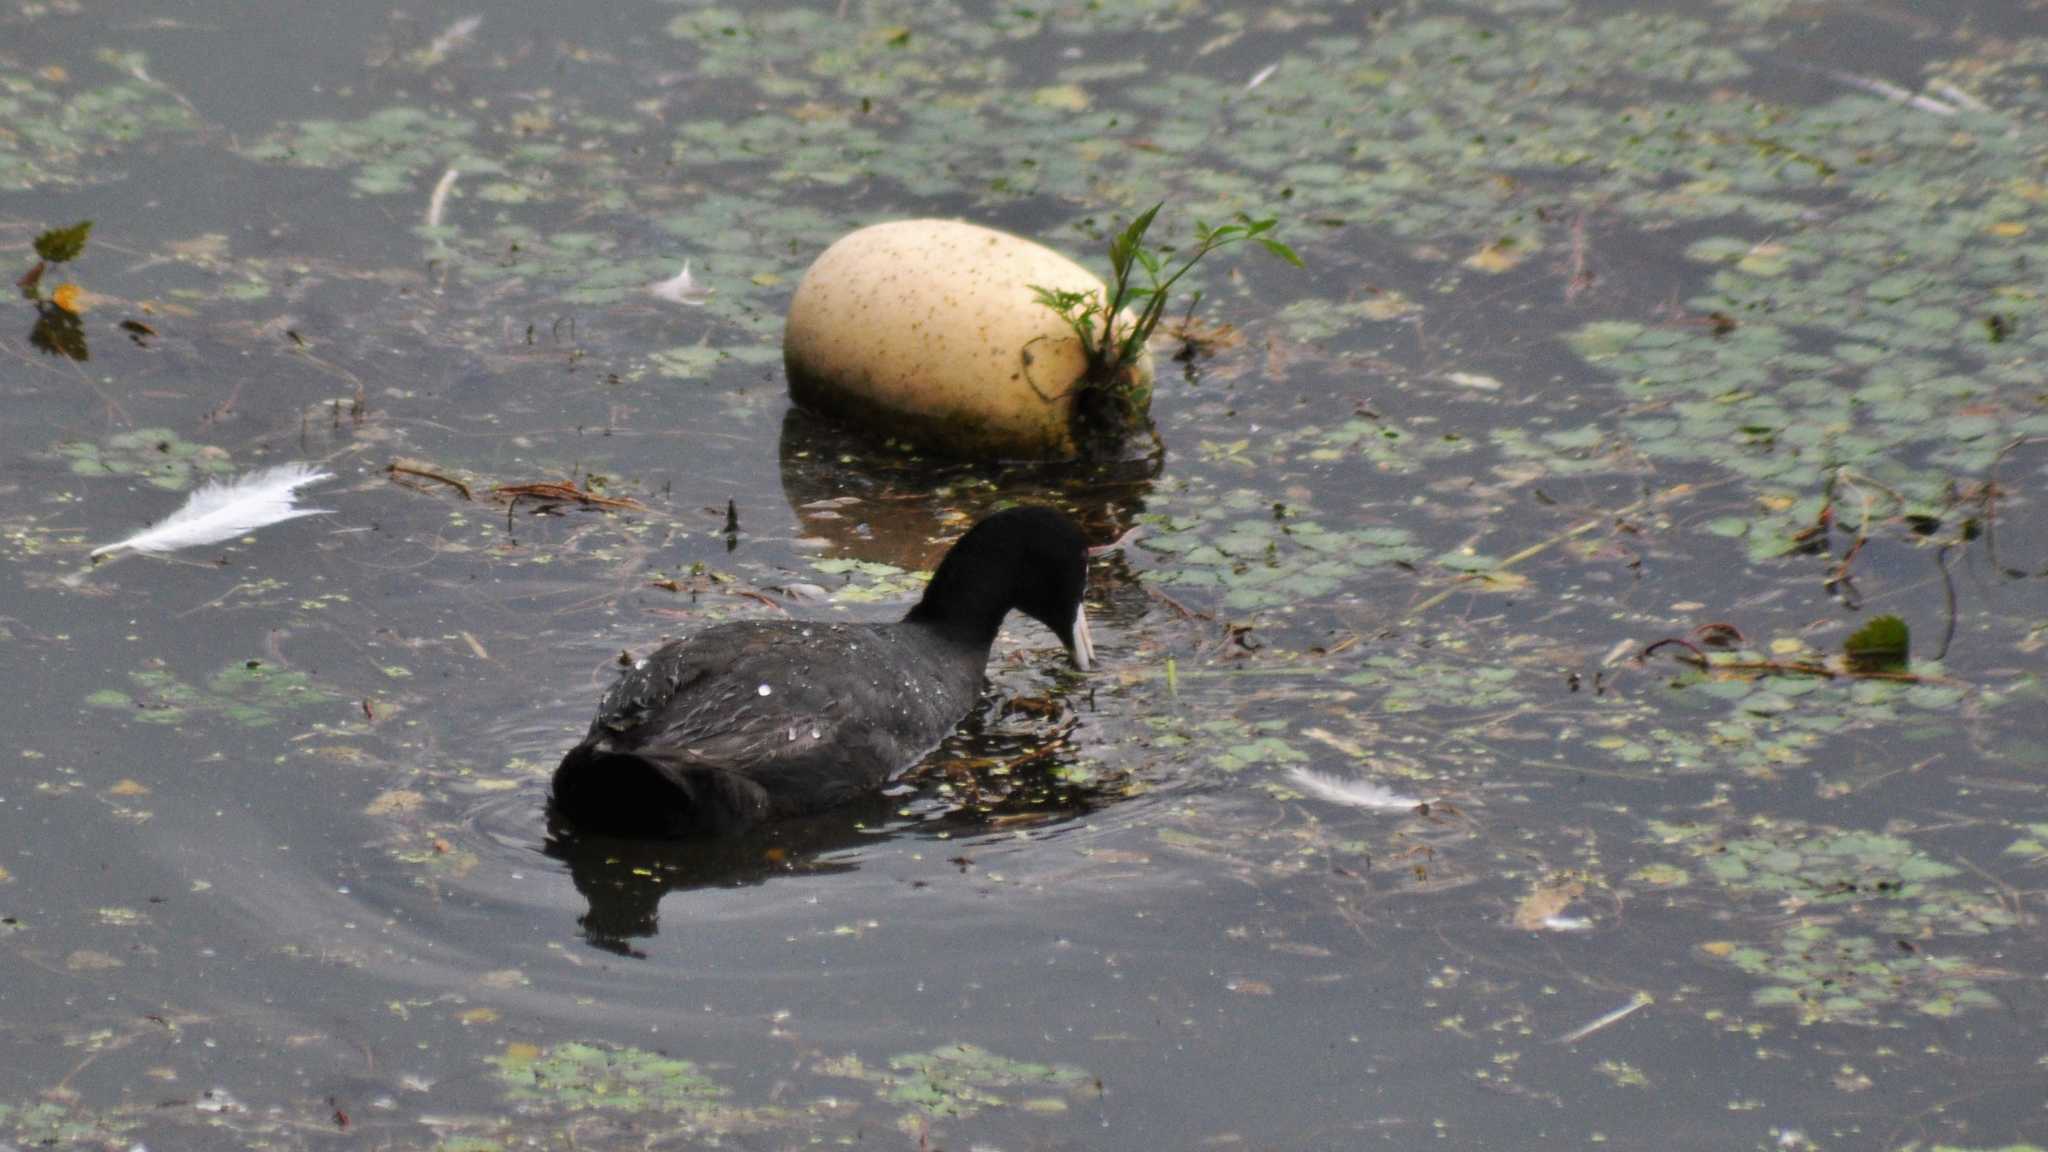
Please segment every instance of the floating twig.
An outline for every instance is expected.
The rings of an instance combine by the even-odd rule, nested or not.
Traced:
[[[1741,631],[1731,623],[1716,621],[1699,625],[1694,628],[1692,634],[1701,644],[1717,647],[1728,647],[1744,643],[1745,639]]]
[[[1945,595],[1945,626],[1943,636],[1934,658],[1938,661],[1944,661],[1955,635],[1957,624],[1957,599],[1954,581],[1948,567],[1948,560],[1952,545],[1943,545],[1936,554],[1937,568],[1942,578]]]
[[[1707,667],[1710,663],[1707,654],[1690,640],[1672,637],[1657,641],[1643,648],[1637,657],[1639,661],[1646,661],[1660,649],[1668,646],[1680,648],[1690,655],[1691,659],[1684,662],[1693,663],[1700,667]]]
[[[387,475],[392,476],[395,482],[404,483],[396,478],[403,476],[410,476],[435,481],[453,487],[465,501],[473,501],[474,497],[470,487],[462,481],[433,470],[415,465],[393,461],[387,465]]]
[[[1699,489],[1692,484],[1678,484],[1661,492],[1638,500],[1611,513],[1585,521],[1547,539],[1516,552],[1485,572],[1464,574],[1450,586],[1423,600],[1404,615],[1403,620],[1411,620],[1448,599],[1468,583],[1502,573],[1548,550],[1592,531],[1598,527],[1692,494]]]
[[[1637,659],[1645,662],[1660,649],[1671,647],[1682,650],[1673,658],[1704,671],[1756,676],[1767,675],[1801,675],[1829,679],[1843,678],[1863,680],[1880,680],[1919,684],[1954,684],[1959,682],[1947,677],[1879,670],[1861,670],[1851,667],[1837,667],[1810,661],[1744,660],[1714,660],[1689,640],[1673,637],[1657,641],[1644,648]]]
[[[757,590],[746,588],[725,588],[719,590],[728,594],[753,600],[779,612],[786,614],[788,610],[770,595]]]
[[[1998,559],[1995,528],[1996,510],[1996,498],[1999,490],[1996,477],[1997,469],[2005,457],[2017,448],[2037,443],[2048,443],[2048,436],[2028,435],[2018,437],[2004,445],[1994,457],[1987,469],[1983,495],[1984,505],[1984,531],[1988,557],[1994,570],[2010,577],[2020,577],[2028,574],[2022,570],[2010,570],[2003,568]]]
[[[710,591],[752,600],[786,615],[788,610],[785,605],[769,594],[754,588],[728,585],[723,579],[714,576],[709,584],[694,582],[686,584],[678,580],[667,578],[657,578],[649,581],[647,586],[659,588],[674,593],[688,593],[693,597]]]
[[[569,482],[547,481],[497,486],[491,490],[494,497],[511,500],[514,504],[520,498],[532,498],[547,501],[559,501],[603,508],[644,511],[646,506],[640,502],[629,498],[604,496],[581,489]]]
[[[1567,1044],[1576,1043],[1618,1023],[1642,1009],[1655,1003],[1655,998],[1648,992],[1638,990],[1626,1004],[1570,1032],[1556,1038],[1552,1043]]]

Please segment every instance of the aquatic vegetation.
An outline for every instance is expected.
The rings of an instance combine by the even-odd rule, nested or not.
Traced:
[[[921,594],[930,573],[910,573],[886,563],[842,558],[812,560],[810,565],[816,572],[845,581],[831,588],[830,597],[834,603],[857,604],[912,602]]]
[[[1721,766],[1765,779],[1786,768],[1807,765],[1831,742],[1856,731],[1905,727],[1915,714],[1946,713],[1953,719],[1915,734],[1912,739],[1926,744],[1950,735],[1965,694],[1960,686],[1873,680],[1851,681],[1799,675],[1729,676],[1695,670],[1680,673],[1667,681],[1669,691],[1654,697],[1662,722],[1648,731],[1602,737],[1599,743],[1624,760],[1660,760],[1680,770],[1709,770]],[[1717,713],[1700,721],[1680,719],[1686,714]],[[1989,695],[1979,706],[1995,706],[2000,698]],[[1768,663],[1759,655],[1750,662]]]
[[[1907,667],[1910,650],[1909,628],[1896,614],[1872,618],[1844,642],[1844,652],[1850,666],[1858,672],[1901,672]]]
[[[1807,1023],[1884,1024],[1899,1005],[1936,1017],[2001,1003],[1984,985],[2010,977],[2010,973],[1942,952],[1938,941],[2006,932],[2019,926],[2020,919],[2001,892],[1972,890],[1955,883],[1967,875],[1962,868],[1932,857],[1907,837],[1842,829],[1759,816],[1730,827],[1650,821],[1651,836],[1660,844],[1682,847],[1704,877],[1737,898],[1769,898],[1778,913],[1795,917],[1769,944],[1716,940],[1698,946],[1703,957],[1732,966],[1762,983],[1751,996],[1757,1007],[1793,1007]]]
[[[388,195],[415,190],[420,179],[438,177],[441,168],[452,164],[477,176],[499,171],[503,165],[470,152],[466,142],[477,134],[478,125],[470,119],[398,104],[353,121],[309,120],[244,147],[248,158],[314,168],[358,167],[352,183],[356,190],[367,195]]]
[[[87,219],[69,227],[50,229],[36,236],[32,246],[39,260],[14,282],[23,296],[36,304],[39,311],[38,331],[61,324],[65,318],[75,319],[82,310],[81,289],[74,283],[60,283],[51,289],[46,300],[42,288],[42,282],[50,267],[75,261],[82,254],[93,223]],[[46,334],[42,339],[46,342],[54,339]],[[82,348],[82,334],[78,340]],[[74,359],[85,359],[82,354]]]
[[[1286,720],[1246,721],[1229,716],[1190,722],[1180,717],[1157,716],[1148,718],[1147,725],[1151,730],[1150,746],[1170,751],[1185,749],[1191,754],[1188,770],[1203,766],[1232,775],[1252,767],[1269,767],[1305,763],[1311,758],[1289,739],[1293,725]]]
[[[236,467],[229,453],[221,448],[186,441],[170,428],[148,427],[117,433],[102,442],[72,441],[55,444],[54,453],[68,461],[71,472],[83,476],[138,476],[156,487],[176,491],[187,489],[203,478],[233,473]]]
[[[1425,555],[1407,530],[1392,526],[1332,530],[1321,523],[1314,510],[1271,501],[1256,491],[1239,487],[1187,514],[1170,512],[1151,518],[1138,547],[1166,559],[1154,578],[1169,587],[1204,591],[1218,597],[1225,608],[1248,610],[1312,601],[1330,596],[1365,571],[1381,566],[1413,565]]]
[[[46,66],[32,73],[0,61],[0,122],[8,126],[0,136],[0,190],[17,191],[92,183],[115,178],[121,173],[102,159],[128,145],[144,144],[199,128],[198,116],[175,93],[150,76],[144,54],[103,49],[94,55],[98,84],[83,76],[75,80],[64,66]]]
[[[276,725],[284,713],[334,701],[335,694],[301,671],[275,668],[257,659],[229,665],[209,678],[202,687],[188,684],[159,662],[129,671],[130,689],[102,689],[85,697],[91,707],[122,712],[141,724],[182,725],[194,719],[220,718],[247,729]]]
[[[877,1084],[877,1095],[887,1102],[910,1106],[931,1116],[970,1117],[987,1108],[1015,1107],[1034,1112],[1065,1111],[1067,1097],[1098,1083],[1087,1071],[1071,1065],[1015,1061],[970,1043],[951,1043],[926,1051],[891,1057],[884,1069],[869,1069],[857,1059],[826,1061],[818,1070],[829,1075],[869,1080]]]
[[[695,1063],[635,1048],[564,1042],[543,1049],[523,1044],[510,1045],[491,1061],[508,1100],[558,1112],[607,1111],[636,1114],[703,1113],[716,1106],[728,1091],[702,1074]]]
[[[135,1119],[117,1114],[100,1114],[76,1100],[46,1099],[18,1105],[0,1103],[0,1133],[7,1133],[24,1146],[108,1146],[114,1144],[139,1125]]]
[[[1894,1023],[1892,1010],[1901,1006],[1928,1016],[1947,1017],[1968,1009],[2000,1009],[2001,1000],[1983,987],[1986,982],[2011,978],[2011,974],[1954,957],[1929,954],[1909,942],[1883,941],[1868,936],[1839,934],[1827,922],[1807,921],[1786,929],[1770,944],[1756,945],[1713,942],[1702,946],[1703,953],[1763,982],[1751,999],[1758,1008],[1796,1008],[1802,1022],[1880,1026]]]
[[[1197,219],[1193,242],[1187,250],[1159,250],[1145,239],[1163,201],[1140,213],[1108,242],[1110,273],[1103,291],[1077,291],[1030,285],[1037,302],[1056,313],[1079,341],[1086,364],[1074,410],[1075,438],[1089,454],[1112,457],[1122,442],[1144,425],[1152,382],[1138,379],[1137,366],[1172,300],[1171,289],[1211,252],[1247,241],[1299,268],[1303,262],[1293,250],[1269,234],[1278,222],[1275,218],[1255,219],[1241,213],[1235,223],[1212,227]],[[1192,316],[1203,295],[1197,290],[1185,310]]]
[[[1362,667],[1343,676],[1344,683],[1360,687],[1385,688],[1378,709],[1391,714],[1446,708],[1485,709],[1515,704],[1527,697],[1516,685],[1523,675],[1515,667],[1481,664],[1475,667],[1447,661],[1420,661],[1392,655],[1371,655],[1362,660]]]
[[[1996,893],[1966,890],[1946,883],[1964,875],[1963,869],[1930,856],[1905,837],[1848,830],[1759,816],[1736,828],[1649,822],[1650,834],[1662,844],[1684,846],[1702,874],[1734,894],[1772,896],[1783,910],[1859,919],[1883,933],[1911,940],[1933,935],[1981,935],[2018,926],[2019,918]]]

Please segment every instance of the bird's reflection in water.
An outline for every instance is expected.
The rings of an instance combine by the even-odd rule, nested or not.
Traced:
[[[550,811],[544,852],[567,865],[574,886],[590,905],[578,922],[590,944],[621,955],[642,956],[629,941],[657,934],[660,900],[671,891],[716,887],[735,888],[761,884],[777,876],[822,875],[852,871],[859,867],[858,859],[827,857],[891,838],[903,823],[894,817],[894,802],[879,795],[810,818],[773,822],[741,835],[680,840],[626,839],[585,834]]]

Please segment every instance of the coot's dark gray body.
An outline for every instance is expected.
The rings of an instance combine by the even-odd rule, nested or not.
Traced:
[[[970,710],[981,688],[988,654],[1003,616],[1016,607],[1049,624],[1084,669],[1093,652],[1080,604],[1086,568],[1086,541],[1065,517],[1045,509],[1014,509],[983,520],[949,552],[919,605],[901,622],[859,625],[774,621],[731,623],[667,644],[634,666],[605,696],[585,737],[563,760],[553,779],[553,804],[573,825],[615,834],[675,836],[726,832],[838,805],[880,785],[937,745]]]

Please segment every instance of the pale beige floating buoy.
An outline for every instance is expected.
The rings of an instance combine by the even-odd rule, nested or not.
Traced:
[[[942,454],[974,458],[1065,459],[1077,453],[1071,422],[1087,366],[1081,342],[1058,314],[1036,301],[1032,287],[1102,293],[1103,282],[1078,263],[1042,245],[996,230],[957,221],[921,219],[885,223],[858,230],[833,243],[806,272],[792,299],[785,332],[785,360],[792,400],[804,407]],[[1131,378],[1147,400],[1154,370],[1148,352],[1140,358]]]

